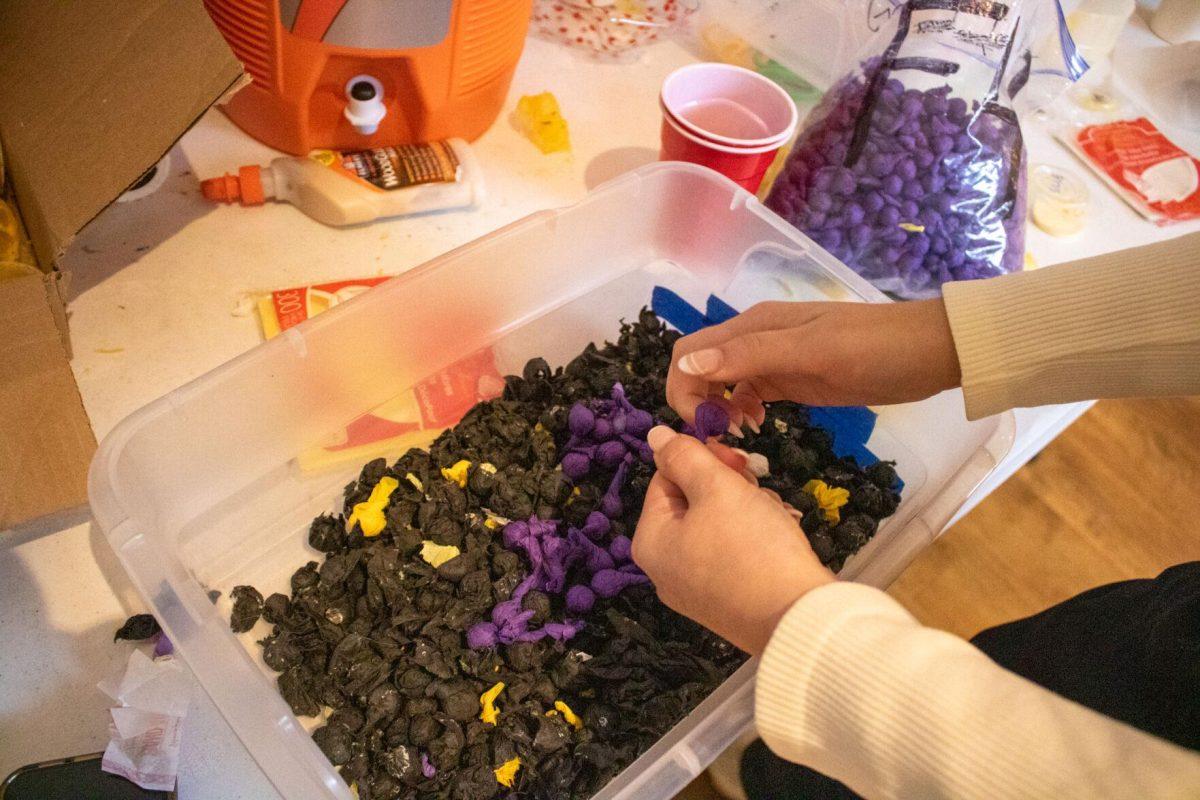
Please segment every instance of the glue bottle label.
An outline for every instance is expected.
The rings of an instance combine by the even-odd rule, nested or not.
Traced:
[[[457,181],[459,173],[459,160],[453,149],[446,141],[385,147],[356,151],[336,152],[327,150],[314,152],[311,157],[327,166],[338,168],[380,190],[395,190],[423,184]]]

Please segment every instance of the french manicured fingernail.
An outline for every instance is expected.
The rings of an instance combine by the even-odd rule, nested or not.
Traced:
[[[746,414],[744,420],[744,424],[750,428],[756,435],[761,433],[761,427],[751,414]]]
[[[728,428],[728,433],[738,439],[744,438],[744,435],[740,429],[732,422],[730,422]]]
[[[653,451],[657,451],[661,448],[678,434],[667,426],[659,425],[651,429],[647,436],[647,442]]]
[[[762,454],[758,453],[754,453],[747,456],[747,469],[759,479],[769,476],[770,472],[768,459]]]
[[[693,376],[701,376],[709,374],[720,367],[722,358],[720,350],[716,349],[705,349],[686,354],[680,360],[678,365],[681,372]]]

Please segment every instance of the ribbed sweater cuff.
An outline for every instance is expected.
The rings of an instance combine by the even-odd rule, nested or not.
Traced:
[[[1012,408],[1108,397],[1186,394],[1200,392],[1200,233],[1147,247],[1119,252],[1034,272],[944,285],[943,296],[960,363],[968,418],[975,419]]]

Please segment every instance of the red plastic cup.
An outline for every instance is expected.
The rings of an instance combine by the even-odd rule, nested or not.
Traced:
[[[756,148],[773,144],[780,145],[791,138],[800,118],[795,104],[785,90],[773,81],[749,69],[722,63],[708,62],[688,65],[674,71],[664,80],[660,93],[660,102],[664,110],[673,117],[679,127],[705,140],[736,148]]]
[[[684,129],[669,112],[664,109],[661,136],[660,161],[683,161],[703,165],[723,174],[751,193],[756,193],[766,173],[783,142],[747,148],[734,147],[706,140]]]

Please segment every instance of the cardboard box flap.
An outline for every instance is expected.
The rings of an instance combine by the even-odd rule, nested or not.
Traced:
[[[110,0],[71,0],[67,2],[0,2],[0,26],[4,39],[0,70],[0,129],[9,177],[39,262],[47,270],[77,232],[153,165],[210,105],[238,81],[243,71],[198,0],[130,0],[113,4]]]
[[[47,294],[51,287],[44,277],[36,274],[0,282],[0,397],[0,531],[51,513],[87,504],[86,469],[97,445],[67,359]]]

